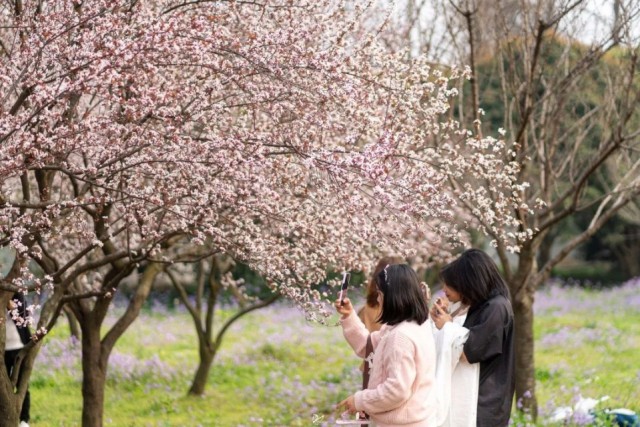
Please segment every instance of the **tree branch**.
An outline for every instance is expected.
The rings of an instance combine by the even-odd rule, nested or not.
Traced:
[[[164,266],[154,263],[149,263],[146,267],[138,284],[135,293],[131,299],[124,314],[122,315],[105,335],[102,341],[103,346],[110,350],[114,346],[117,341],[138,316],[145,301],[146,301],[158,274],[163,271]]]
[[[281,296],[280,294],[276,294],[265,300],[241,310],[228,319],[218,333],[214,345],[214,349],[217,350],[221,343],[224,335],[230,326],[237,320],[246,314],[250,313],[250,312],[267,306],[273,303],[278,300]]]
[[[635,191],[626,193],[624,196],[621,195],[613,206],[595,221],[590,224],[590,227],[572,239],[553,257],[541,268],[537,274],[539,279],[547,277],[551,273],[552,269],[569,255],[574,249],[594,235],[597,231],[619,211],[640,193],[640,186]]]

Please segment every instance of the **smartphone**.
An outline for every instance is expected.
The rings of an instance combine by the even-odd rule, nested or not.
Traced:
[[[340,291],[339,298],[339,299],[342,306],[344,298],[346,296],[346,292],[349,285],[350,277],[350,273],[345,272],[344,274],[343,272],[343,277]]]
[[[335,423],[338,425],[370,425],[371,421],[366,414],[359,412],[355,414],[355,418],[341,418],[337,419]]]
[[[370,425],[372,421],[365,419],[351,419],[345,420],[339,419],[334,422],[338,425],[355,425],[357,426],[362,425]]]

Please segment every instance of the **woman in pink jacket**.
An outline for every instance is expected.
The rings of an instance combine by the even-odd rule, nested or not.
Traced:
[[[370,364],[369,387],[350,396],[339,404],[351,413],[365,411],[378,427],[392,426],[429,427],[435,425],[436,403],[434,386],[435,372],[435,345],[427,321],[429,314],[427,303],[416,274],[408,265],[397,264],[388,266],[376,276],[379,303],[382,308],[379,320],[383,325],[380,331],[370,333],[355,313],[349,299],[336,302],[337,311],[342,315],[340,321],[346,339],[358,356],[365,357],[367,340],[370,334],[374,351]]]

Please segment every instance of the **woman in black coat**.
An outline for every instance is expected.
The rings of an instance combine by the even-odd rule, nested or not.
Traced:
[[[471,249],[464,252],[456,259],[441,270],[441,276],[447,287],[462,295],[462,302],[470,306],[464,325],[469,331],[469,336],[463,348],[463,355],[469,363],[480,363],[480,372],[477,411],[477,427],[506,427],[509,422],[515,388],[514,319],[509,290],[494,261],[483,250]],[[435,317],[444,317],[439,321],[444,322],[451,320],[446,313],[442,312]]]

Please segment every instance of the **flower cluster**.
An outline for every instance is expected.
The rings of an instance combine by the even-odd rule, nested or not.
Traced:
[[[0,241],[15,252],[15,265],[36,262],[49,278],[44,282],[24,268],[13,268],[0,285],[5,289],[51,286],[53,294],[112,295],[118,279],[107,274],[106,266],[128,264],[135,268],[148,261],[181,262],[172,247],[195,245],[210,253],[225,253],[252,266],[269,280],[270,285],[321,320],[327,313],[320,308],[321,295],[310,286],[324,280],[327,269],[367,268],[381,252],[403,253],[423,263],[448,253],[450,245],[466,241],[465,227],[477,227],[516,246],[517,236],[506,233],[515,224],[514,211],[525,208],[517,198],[515,165],[502,161],[510,147],[501,140],[477,137],[448,116],[452,96],[451,80],[468,77],[468,70],[439,71],[424,58],[407,59],[406,51],[390,52],[375,38],[377,26],[360,22],[368,2],[304,1],[187,3],[172,1],[143,2],[97,0],[89,2],[26,2],[21,15],[5,10],[0,16],[4,51],[0,76]],[[460,203],[473,206],[474,220],[463,217]]]

